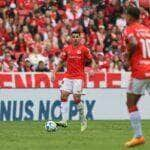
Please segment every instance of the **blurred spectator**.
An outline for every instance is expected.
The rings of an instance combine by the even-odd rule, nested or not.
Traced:
[[[26,72],[30,72],[35,71],[33,66],[27,58],[25,61],[24,67],[25,71]]]
[[[42,50],[37,48],[41,48],[39,47],[35,47],[31,53],[29,55],[28,59],[31,63],[33,65],[34,69],[38,66],[39,61],[43,61],[45,64],[48,60],[48,58],[43,56],[43,55],[39,53],[39,50]]]
[[[104,47],[104,40],[106,35],[105,31],[105,27],[103,25],[99,25],[98,27],[97,36],[99,44],[99,47],[97,47],[98,49],[97,50],[99,51],[103,51]],[[98,46],[98,45],[97,44],[97,46]]]
[[[17,64],[13,61],[15,60],[12,60],[8,61],[3,71],[6,72],[17,72],[18,71],[17,68]]]
[[[99,60],[98,63],[100,71],[103,72],[109,71],[110,65],[110,59],[109,62],[101,51],[98,55]]]
[[[20,60],[16,63],[18,63],[18,72],[26,72],[24,64],[24,61],[22,60]]]
[[[49,72],[51,70],[48,69],[43,61],[39,61],[38,65],[36,69],[36,72]]]
[[[121,12],[120,17],[118,17],[116,21],[116,25],[122,33],[122,31],[123,31],[126,26],[127,22],[126,24],[125,14],[123,12],[122,14]]]

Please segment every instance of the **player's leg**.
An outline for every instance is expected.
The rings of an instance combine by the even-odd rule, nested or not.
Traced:
[[[134,131],[134,136],[131,140],[126,143],[126,146],[130,147],[131,146],[140,145],[138,144],[143,144],[145,140],[144,139],[142,132],[141,122],[141,118],[140,114],[138,110],[137,104],[139,100],[144,93],[145,87],[145,81],[141,80],[133,79],[130,84],[127,95],[127,106],[129,113],[131,125]]]
[[[87,121],[86,117],[84,113],[84,105],[82,101],[81,100],[82,91],[83,81],[79,79],[75,79],[73,85],[73,94],[74,100],[77,106],[78,112],[79,110],[79,114],[81,125],[81,131],[84,131],[87,127]]]
[[[86,117],[84,113],[84,106],[82,101],[81,100],[81,94],[73,94],[74,100],[77,106],[77,108],[79,112],[79,116],[81,124],[81,132],[85,130],[87,127],[87,121]]]
[[[130,118],[132,128],[134,129],[134,137],[138,137],[142,136],[141,122],[141,118],[140,114],[138,110],[137,104],[141,96],[142,95],[136,95],[132,93],[127,93],[127,105]]]
[[[68,102],[67,104],[68,96],[71,94],[69,92],[65,91],[61,91],[61,105],[60,109],[62,117],[62,120],[60,122],[56,122],[56,123],[58,126],[67,127],[68,112],[68,104],[67,106]]]
[[[72,84],[70,80],[65,78],[63,81],[63,83],[62,83],[60,88],[61,92],[61,105],[60,109],[62,117],[62,120],[60,122],[56,122],[56,123],[58,126],[67,127],[68,112],[68,102],[67,104],[68,98],[69,96],[72,91]]]

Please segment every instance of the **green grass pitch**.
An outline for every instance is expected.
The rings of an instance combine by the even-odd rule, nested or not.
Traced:
[[[79,121],[73,121],[69,122],[69,128],[59,128],[56,132],[52,133],[45,131],[44,126],[45,122],[29,121],[24,121],[22,122],[0,122],[0,150],[125,150],[130,149],[124,147],[124,142],[132,137],[132,131],[130,127],[129,121],[88,121],[88,128],[85,132],[81,133],[80,130],[80,125]],[[142,122],[143,126],[143,130],[146,140],[145,144],[134,148],[130,148],[132,150],[150,150],[150,120]]]

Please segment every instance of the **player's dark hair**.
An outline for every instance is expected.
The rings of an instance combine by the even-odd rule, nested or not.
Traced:
[[[71,34],[71,35],[76,34],[80,35],[80,32],[78,31],[73,31]]]
[[[127,14],[134,18],[135,19],[139,19],[140,15],[140,11],[139,8],[131,6],[127,8]]]

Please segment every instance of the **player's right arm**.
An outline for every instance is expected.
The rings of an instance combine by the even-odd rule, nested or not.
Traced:
[[[133,55],[135,52],[137,48],[137,45],[138,43],[133,31],[134,30],[132,30],[129,28],[127,28],[124,32],[124,38],[127,51],[127,62],[129,66],[130,64],[130,60]]]
[[[134,53],[135,53],[137,46],[137,42],[138,44],[136,37],[134,37],[133,35],[129,37],[128,40],[128,59],[130,60]]]

